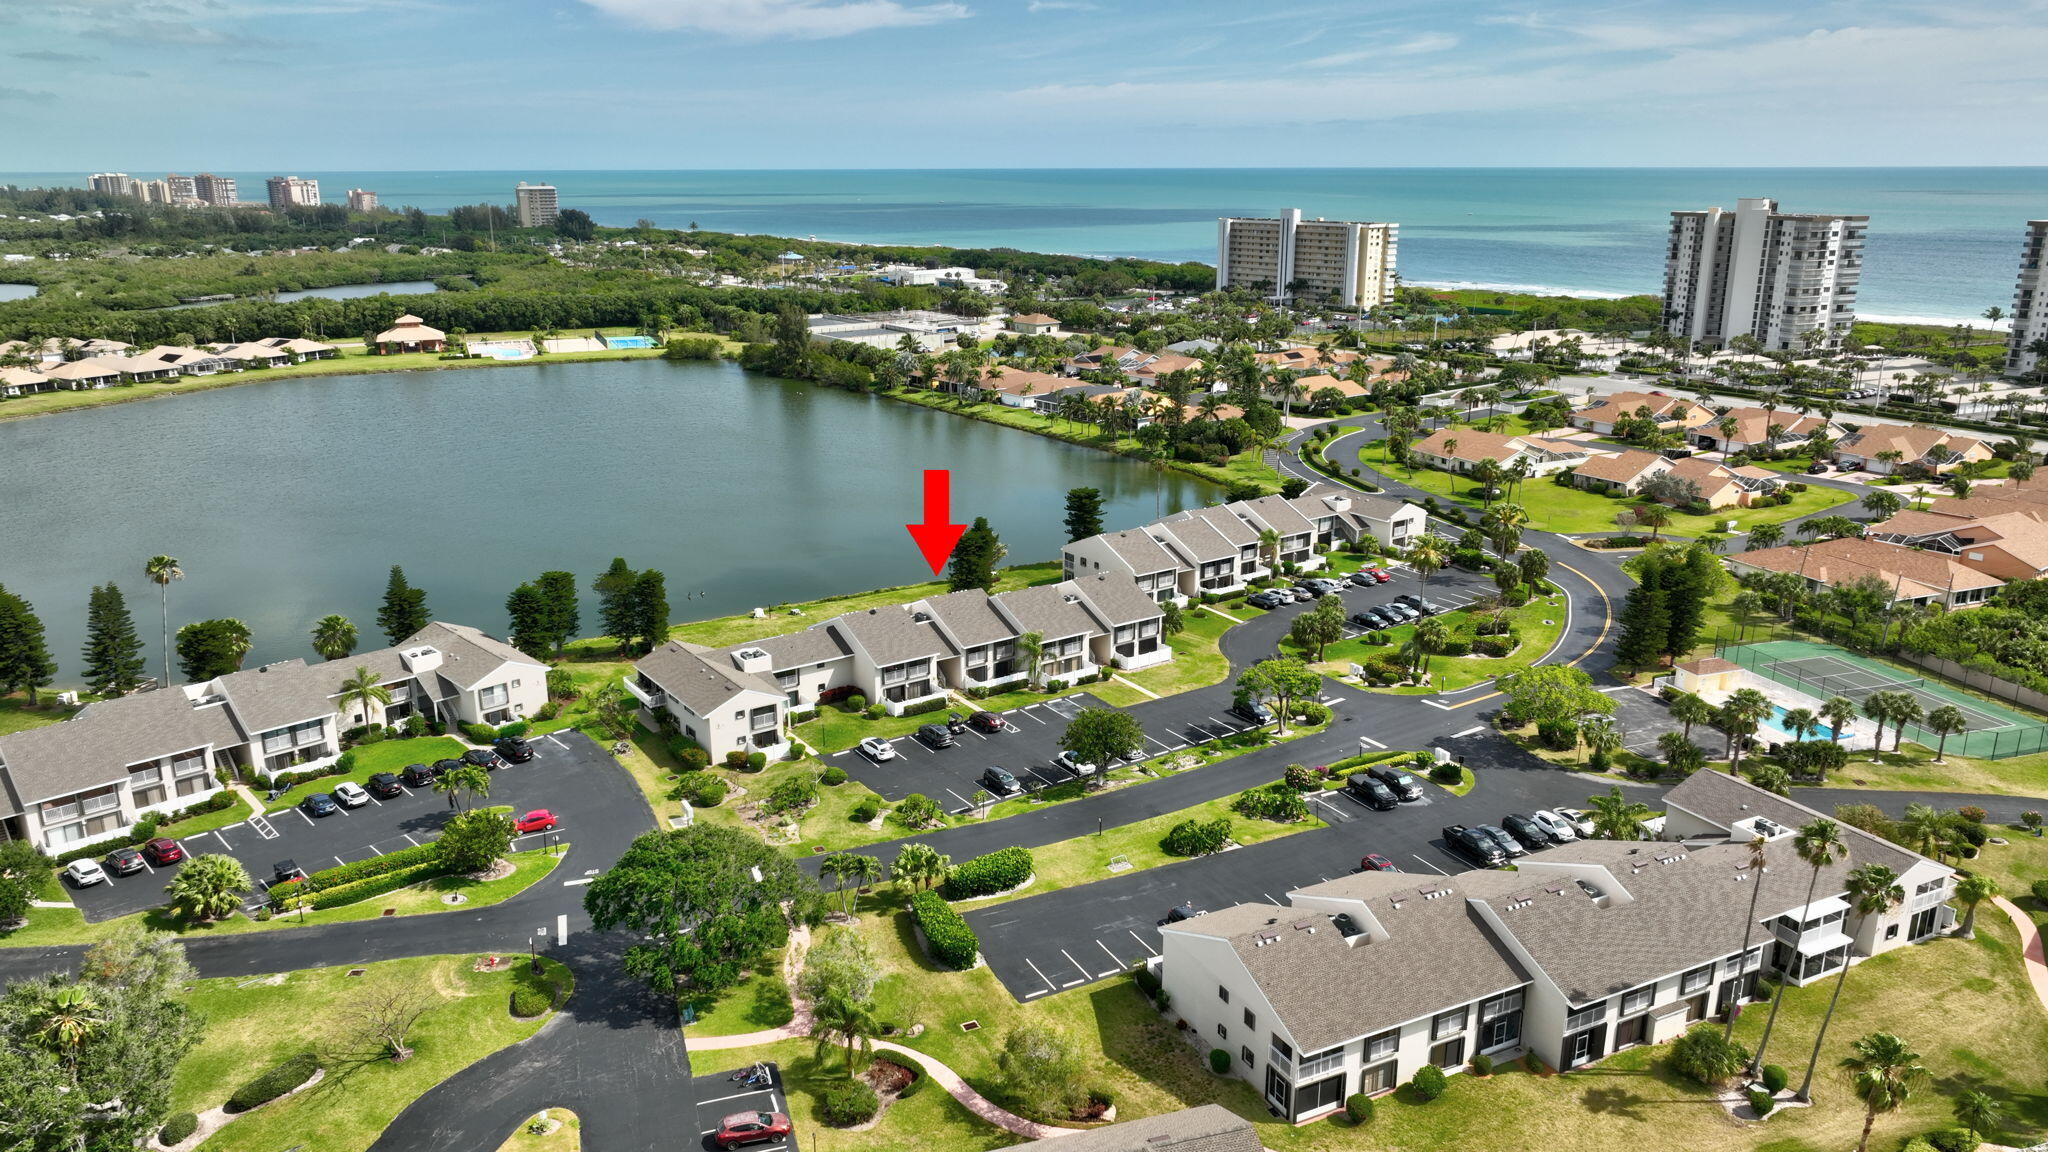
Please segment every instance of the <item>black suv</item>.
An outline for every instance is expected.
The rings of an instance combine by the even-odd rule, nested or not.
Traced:
[[[468,749],[462,755],[461,762],[488,769],[492,769],[504,766],[504,762],[495,751],[488,749]]]
[[[1247,603],[1254,607],[1270,610],[1281,606],[1292,601],[1291,595],[1285,596],[1271,590],[1262,590],[1246,596]]]
[[[1355,799],[1374,810],[1385,811],[1398,807],[1400,801],[1387,786],[1365,773],[1358,773],[1347,776],[1344,790]]]
[[[1528,849],[1498,825],[1475,825],[1476,830],[1493,838],[1505,855],[1511,858],[1527,855]]]
[[[1004,797],[1022,792],[1022,787],[1017,778],[1001,766],[991,766],[982,773],[980,779],[982,786],[995,795]]]
[[[1477,829],[1458,824],[1442,828],[1442,837],[1452,851],[1484,867],[1497,867],[1507,863],[1508,857],[1493,837]]]
[[[1351,614],[1349,618],[1352,624],[1370,630],[1377,630],[1385,626],[1383,621],[1364,611],[1360,611]]]
[[[401,771],[401,779],[407,787],[429,787],[442,770],[441,764],[455,764],[459,766],[459,762],[451,761],[442,761],[433,766],[417,763],[408,765]]]
[[[498,755],[512,763],[525,763],[532,760],[535,754],[529,742],[520,737],[503,737],[494,742],[494,747]]]
[[[1390,765],[1381,764],[1367,768],[1366,774],[1387,788],[1401,801],[1414,801],[1422,798],[1423,790],[1420,783],[1410,774]]]
[[[1264,724],[1272,722],[1273,716],[1270,710],[1261,702],[1248,698],[1234,702],[1231,711],[1235,714],[1256,724]]]
[[[921,726],[916,730],[916,736],[921,742],[934,749],[953,748],[957,742],[946,724],[929,723]]]
[[[1532,851],[1539,850],[1552,846],[1551,838],[1543,828],[1527,817],[1519,814],[1509,814],[1502,819],[1501,826],[1522,845]]]
[[[403,788],[398,777],[388,772],[379,772],[371,775],[365,782],[366,789],[374,796],[387,799],[397,797],[403,793]]]

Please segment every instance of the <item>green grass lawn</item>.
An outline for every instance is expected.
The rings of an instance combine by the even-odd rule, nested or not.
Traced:
[[[319,792],[331,792],[335,786],[345,780],[360,784],[377,772],[398,772],[411,763],[431,764],[438,759],[459,757],[467,746],[453,737],[424,736],[413,739],[387,740],[354,748],[354,768],[345,774],[323,777],[293,786],[266,807],[266,813],[275,813],[291,808],[308,795]]]
[[[0,736],[61,721],[75,714],[77,710],[59,705],[53,693],[43,692],[36,706],[30,706],[25,695],[17,693],[0,695]]]
[[[209,1152],[274,1152],[291,1147],[306,1152],[362,1152],[403,1108],[436,1084],[484,1056],[535,1033],[547,1017],[523,1020],[510,1016],[509,1000],[516,981],[527,978],[524,965],[489,973],[473,971],[474,956],[462,955],[407,959],[292,972],[275,981],[233,977],[197,981],[185,1001],[209,1021],[203,1041],[179,1065],[172,1091],[175,1108],[198,1111],[219,1105],[241,1084],[298,1052],[320,1053],[327,1072],[320,1084],[236,1118],[205,1143]],[[408,1037],[415,1054],[395,1064],[352,1035],[346,1020],[349,1003],[403,987],[420,991],[434,1002]],[[565,984],[571,978],[561,965],[544,960],[549,975]],[[353,966],[368,969],[360,978],[346,975]]]
[[[1115,676],[1139,686],[1157,696],[1168,696],[1221,682],[1229,673],[1229,662],[1220,651],[1220,637],[1234,624],[1220,616],[1196,606],[1190,606],[1183,612],[1184,626],[1182,633],[1168,637],[1168,644],[1176,653],[1171,661],[1135,671],[1118,671]],[[1114,679],[1089,686],[1088,690],[1106,702],[1119,706],[1129,706],[1150,698]]]
[[[573,1111],[560,1107],[545,1109],[526,1123],[554,1124],[553,1130],[538,1134],[528,1131],[525,1123],[499,1146],[498,1152],[581,1152],[580,1119]]]
[[[1536,599],[1508,613],[1522,641],[1506,658],[1435,656],[1430,660],[1431,682],[1428,686],[1386,687],[1371,690],[1391,694],[1430,694],[1453,691],[1529,667],[1548,653],[1561,637],[1565,621],[1564,596],[1560,593]],[[1411,638],[1415,627],[1410,623],[1369,635],[1389,637],[1389,644],[1369,644],[1362,636],[1326,647],[1324,661],[1314,666],[1330,675],[1347,674],[1349,663],[1364,663],[1374,655],[1399,653]],[[1452,624],[1454,638],[1472,641],[1478,620],[1490,614],[1463,609],[1438,617]]]
[[[1949,753],[1943,762],[1936,763],[1934,750],[1907,740],[1897,752],[1887,751],[1874,757],[1866,750],[1853,752],[1846,768],[1829,776],[1828,786],[1878,789],[1971,792],[2048,797],[2048,752],[2000,760],[1971,759]]]
[[[769,993],[787,989],[780,972],[780,953],[763,959],[751,976],[736,986],[714,994],[702,993],[684,997],[685,1005],[694,1010],[695,1019],[686,1026],[686,1034],[691,1037],[740,1035],[779,1026],[789,1022],[790,1010],[787,998],[776,1001]]]

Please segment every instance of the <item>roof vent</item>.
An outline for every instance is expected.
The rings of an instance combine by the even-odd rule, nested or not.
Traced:
[[[1277,942],[1280,938],[1280,934],[1273,932],[1262,932],[1255,935],[1254,947],[1264,947]]]
[[[1602,898],[1605,894],[1601,889],[1586,880],[1579,879],[1574,882],[1587,895],[1595,899]]]
[[[1544,891],[1549,894],[1554,896],[1563,894],[1566,890],[1566,886],[1561,883],[1553,883],[1545,886]]]
[[[1062,593],[1062,600],[1067,603],[1078,603],[1080,599],[1079,594],[1072,592]]]
[[[930,622],[933,618],[930,613],[923,611],[917,611],[912,613],[912,621],[919,623],[925,623]]]

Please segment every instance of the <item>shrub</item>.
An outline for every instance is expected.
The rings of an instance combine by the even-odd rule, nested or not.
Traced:
[[[1190,819],[1182,821],[1171,828],[1161,842],[1162,850],[1172,856],[1189,857],[1208,855],[1222,850],[1230,835],[1230,823],[1227,818],[1220,818],[1205,822]]]
[[[553,1005],[552,989],[529,983],[522,983],[515,986],[510,997],[510,1011],[513,1016],[524,1019],[529,1019],[546,1013]]]
[[[924,714],[945,709],[951,706],[950,700],[944,696],[940,696],[904,706],[901,712],[902,716],[911,716]]]
[[[1938,1152],[1974,1152],[1982,1143],[1975,1133],[1964,1127],[1951,1127],[1933,1131],[1924,1136],[1925,1141]]]
[[[1494,1063],[1490,1056],[1482,1054],[1474,1056],[1470,1063],[1473,1075],[1483,1077],[1490,1076],[1494,1070]]]
[[[438,848],[432,842],[310,873],[308,878],[271,886],[269,892],[275,902],[282,904],[309,884],[323,893],[353,882],[408,870],[423,865],[438,867]]]
[[[963,918],[935,892],[925,891],[916,894],[911,901],[915,922],[925,938],[934,959],[951,967],[964,969],[972,966],[978,953],[978,939]]]
[[[1679,1075],[1708,1087],[1715,1087],[1733,1078],[1748,1063],[1750,1052],[1744,1046],[1725,1039],[1717,1026],[1701,1025],[1689,1030],[1672,1045],[1669,1056],[1670,1069]]]
[[[1012,846],[963,862],[949,870],[943,888],[945,898],[956,900],[991,894],[1016,887],[1032,875],[1033,859],[1029,849]]]
[[[1776,1102],[1772,1094],[1760,1088],[1751,1088],[1747,1094],[1749,1103],[1760,1118],[1768,1115],[1776,1107]]]
[[[1294,705],[1294,710],[1302,723],[1312,726],[1323,725],[1331,719],[1331,713],[1327,706],[1315,701],[1308,701]]]
[[[499,738],[518,738],[526,736],[530,730],[530,725],[527,721],[519,720],[504,725],[498,728],[496,733]]]
[[[819,778],[819,782],[826,786],[837,786],[843,784],[848,778],[846,772],[837,765],[826,766]]]
[[[727,752],[723,761],[725,767],[730,770],[737,771],[744,770],[746,766],[746,753],[738,748]]]
[[[230,1113],[245,1112],[282,1096],[303,1084],[321,1069],[318,1057],[309,1052],[294,1056],[258,1076],[237,1089],[226,1103],[225,1110]]]
[[[458,729],[468,741],[474,744],[490,744],[496,737],[496,729],[489,725],[465,722],[458,725]]]
[[[1436,763],[1430,770],[1430,777],[1438,783],[1449,786],[1456,786],[1463,781],[1463,768],[1455,762]]]
[[[693,771],[682,774],[670,795],[674,798],[686,800],[695,807],[715,807],[725,799],[729,791],[729,786],[725,780],[707,771]]]
[[[865,717],[870,720],[878,720],[887,714],[885,706],[881,704],[875,704],[868,707],[864,713]]]
[[[1233,810],[1246,817],[1284,823],[1305,819],[1308,815],[1306,804],[1300,794],[1290,789],[1283,781],[1244,791],[1231,802]]]
[[[1461,638],[1445,640],[1437,654],[1452,657],[1460,657],[1470,655],[1473,651],[1471,642]]]
[[[1977,824],[1983,824],[1988,816],[1987,811],[1979,806],[1964,806],[1957,809],[1957,814],[1967,821]]]
[[[928,1078],[912,1068],[913,1078],[896,1094],[899,1100],[910,1098],[918,1093]]]
[[[1473,652],[1481,656],[1496,658],[1508,656],[1513,651],[1513,644],[1504,637],[1484,637],[1475,641],[1472,646]]]
[[[2030,892],[2034,899],[2044,905],[2048,907],[2048,879],[2033,881],[2030,885]]]
[[[1372,1097],[1362,1093],[1355,1093],[1346,1098],[1345,1109],[1348,1118],[1355,1124],[1366,1124],[1373,1118],[1374,1104]]]
[[[942,812],[936,801],[920,793],[912,793],[897,804],[893,811],[893,815],[897,822],[908,828],[917,829],[934,825],[942,821]]]
[[[1433,1064],[1426,1064],[1417,1070],[1409,1085],[1412,1093],[1419,1102],[1430,1102],[1440,1097],[1448,1087],[1446,1075]]]
[[[1228,1051],[1218,1048],[1210,1050],[1209,1057],[1209,1063],[1213,1072],[1219,1076],[1226,1075],[1230,1072],[1232,1059]]]
[[[1143,994],[1149,997],[1156,994],[1161,988],[1161,977],[1149,967],[1141,966],[1132,970],[1133,980]]]
[[[190,1112],[182,1112],[173,1115],[167,1119],[161,1128],[158,1137],[159,1141],[166,1145],[175,1145],[190,1137],[197,1130],[199,1122],[197,1115]]]
[[[1288,787],[1300,791],[1310,791],[1319,788],[1321,782],[1313,770],[1298,764],[1289,764],[1283,772],[1283,783]]]
[[[865,712],[869,703],[864,695],[855,692],[847,696],[842,704],[846,712],[853,713]]]
[[[757,773],[765,769],[767,761],[766,753],[757,750],[746,754],[746,770],[751,773]]]
[[[825,1123],[839,1127],[847,1127],[864,1123],[876,1115],[880,1107],[879,1097],[875,1089],[863,1080],[852,1079],[833,1083],[820,1092],[818,1098],[818,1115]]]
[[[1760,1071],[1760,1079],[1765,1089],[1774,1095],[1787,1087],[1789,1082],[1789,1074],[1784,1067],[1772,1064],[1764,1066]]]
[[[866,797],[859,801],[849,813],[849,820],[861,823],[872,823],[880,813],[880,803],[875,797]]]
[[[536,710],[533,718],[537,722],[548,722],[556,719],[560,712],[560,703],[550,699]],[[418,736],[424,727],[423,722],[419,716],[415,715],[407,718],[403,735],[409,738]]]
[[[767,811],[776,814],[784,814],[803,810],[817,803],[818,799],[817,786],[809,779],[802,777],[792,777],[777,785],[769,794],[764,805]]]
[[[388,873],[316,890],[307,901],[307,906],[316,911],[351,904],[403,888],[444,873],[447,869],[438,862],[431,862]],[[274,900],[281,887],[273,887],[272,891]],[[288,891],[285,898],[292,898]]]

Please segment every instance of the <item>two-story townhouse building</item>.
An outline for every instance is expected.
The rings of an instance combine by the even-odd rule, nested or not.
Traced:
[[[652,711],[668,715],[682,734],[698,743],[714,760],[733,752],[760,752],[774,759],[787,751],[787,697],[769,677],[771,660],[765,652],[743,650],[730,659],[708,647],[671,640],[639,659],[625,681],[629,691]]]
[[[1280,562],[1308,568],[1318,567],[1322,561],[1316,551],[1318,540],[1317,526],[1285,497],[1271,495],[1224,506],[1259,532],[1269,531],[1278,536],[1277,557]],[[1331,518],[1332,536],[1334,541],[1334,518]]]
[[[859,690],[854,681],[852,651],[834,630],[821,625],[799,631],[735,645],[723,650],[719,655],[735,668],[744,664],[783,693],[791,710],[834,701]]]
[[[1264,571],[1259,559],[1255,535],[1247,544],[1234,541],[1207,518],[1188,513],[1153,523],[1145,530],[1176,556],[1180,563],[1180,591],[1183,598],[1226,594],[1240,590]],[[1249,529],[1240,520],[1230,532],[1249,536]]]
[[[946,684],[961,688],[997,688],[1023,680],[1030,672],[1015,643],[1022,629],[998,608],[995,599],[977,588],[930,597],[913,606],[927,615],[951,647],[951,654],[941,659],[941,673]]]
[[[1132,578],[1140,590],[1159,603],[1184,602],[1187,594],[1182,589],[1182,561],[1161,542],[1143,530],[1130,529],[1083,538],[1068,544],[1062,550],[1063,576],[1073,580],[1104,572],[1120,572]]]
[[[1098,629],[1090,638],[1092,662],[1097,666],[1132,670],[1147,667],[1170,660],[1174,654],[1164,635],[1164,613],[1160,603],[1121,573],[1102,573],[1056,586],[1076,589],[1081,605],[1097,623]]]
[[[1039,635],[1038,677],[1041,682],[1055,679],[1068,680],[1093,675],[1098,669],[1094,639],[1104,632],[1102,623],[1086,609],[1077,587],[1066,582],[1001,592],[990,598],[992,603],[1020,632]]]

